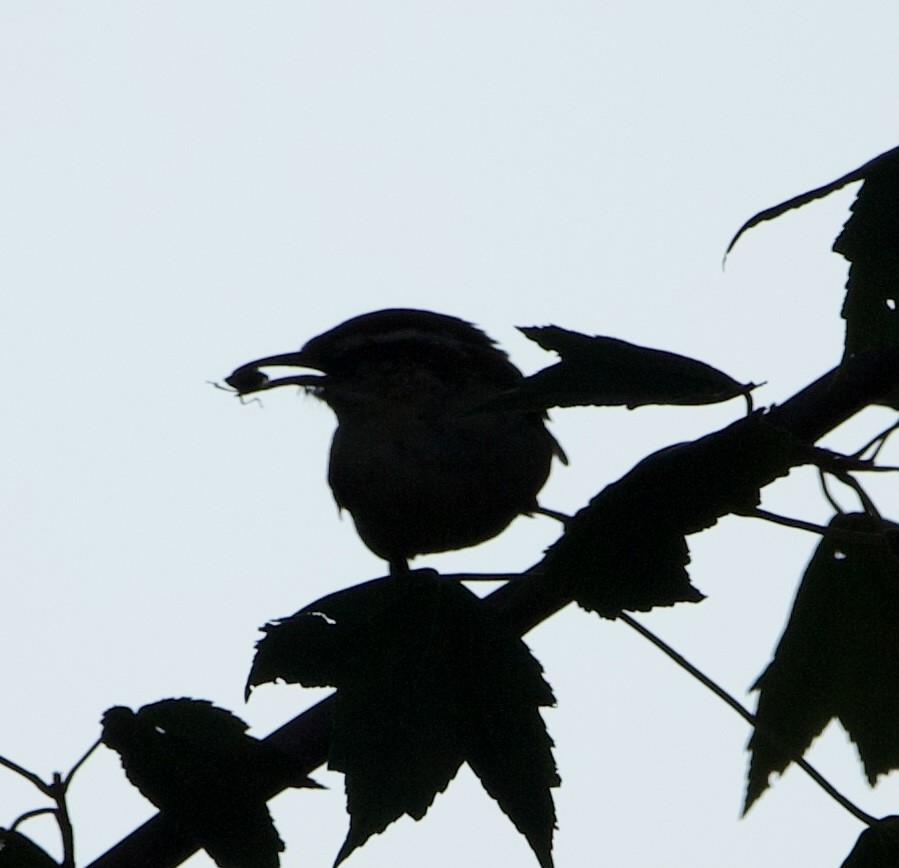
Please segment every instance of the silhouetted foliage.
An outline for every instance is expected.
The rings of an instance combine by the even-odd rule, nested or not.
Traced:
[[[431,571],[418,571],[360,585],[316,601],[291,617],[265,626],[250,676],[249,687],[277,679],[312,686],[335,686],[338,691],[328,765],[345,774],[351,830],[337,858],[338,862],[403,814],[422,819],[437,793],[443,791],[465,761],[531,845],[541,865],[549,866],[555,815],[549,788],[559,785],[548,737],[538,709],[555,703],[551,692],[529,650],[480,599],[461,585],[443,580]]]
[[[21,833],[0,828],[0,868],[58,868],[58,863],[43,850]]]
[[[754,415],[696,441],[668,447],[644,459],[622,479],[608,486],[570,521],[562,538],[550,547],[540,567],[550,581],[563,583],[580,606],[612,619],[623,611],[643,611],[680,602],[699,602],[704,597],[691,583],[685,567],[690,562],[686,536],[711,527],[724,514],[749,512],[759,504],[759,489],[801,462],[807,452],[793,436],[769,424],[761,415]]]
[[[857,747],[870,784],[879,776],[899,766],[899,558],[895,544],[899,527],[867,514],[835,515],[807,568],[796,596],[792,613],[772,661],[753,686],[760,691],[757,715],[759,728],[750,739],[751,760],[746,798],[746,811],[767,787],[770,772],[782,772],[794,756],[801,755],[831,719],[838,718]],[[771,732],[776,742],[765,736]]]
[[[899,198],[899,154],[891,153],[869,165],[852,209],[853,213],[833,245],[833,250],[851,262],[842,316],[846,321],[845,353],[851,355],[873,348],[899,346],[899,209],[895,206]]]
[[[630,409],[650,404],[679,405],[699,405],[721,402],[740,395],[748,395],[755,384],[741,384],[722,372],[700,361],[674,353],[642,347],[611,337],[585,335],[555,326],[519,327],[520,331],[544,349],[559,353],[561,362],[524,379],[521,384],[485,405],[485,409],[542,409],[588,405],[601,406],[625,405]]]
[[[337,502],[351,510],[363,541],[390,562],[391,576],[331,594],[263,628],[246,689],[275,681],[336,688],[336,693],[260,743],[233,714],[198,699],[165,699],[137,711],[115,706],[103,718],[103,742],[120,753],[127,776],[164,814],[94,864],[106,868],[138,865],[143,841],[152,838],[158,866],[178,864],[193,846],[203,846],[218,864],[240,868],[277,868],[283,846],[264,803],[285,786],[316,787],[306,773],[323,762],[344,774],[350,825],[338,862],[404,814],[420,820],[466,761],[533,849],[542,868],[550,868],[555,812],[551,790],[560,783],[541,709],[554,704],[553,693],[520,634],[572,601],[602,616],[636,624],[627,613],[704,599],[690,581],[688,536],[709,529],[724,515],[759,514],[760,490],[798,465],[813,464],[857,488],[864,512],[834,516],[803,576],[786,629],[772,660],[753,686],[760,693],[755,717],[686,661],[678,661],[757,727],[751,738],[745,810],[791,762],[810,770],[802,755],[831,719],[838,719],[855,743],[869,784],[899,766],[899,526],[881,516],[855,477],[875,461],[815,449],[817,439],[869,404],[899,395],[899,147],[835,181],[759,213],[744,224],[727,249],[749,228],[855,181],[865,182],[834,248],[851,262],[845,305],[846,341],[841,366],[780,406],[751,413],[713,434],[655,452],[591,499],[536,565],[484,599],[431,570],[408,570],[406,558],[473,544],[499,533],[515,516],[531,510],[558,446],[543,426],[543,409],[556,406],[708,403],[746,395],[753,389],[694,359],[551,326],[521,329],[528,337],[562,357],[558,363],[525,379],[483,332],[462,320],[427,311],[389,310],[359,316],[309,341],[301,351],[257,360],[237,368],[226,381],[240,396],[290,383],[310,389],[335,409],[339,423],[329,477]],[[867,826],[842,868],[883,868],[899,864],[899,817],[877,820],[841,800]],[[0,867],[45,868],[54,861],[19,833],[0,830]],[[0,756],[0,763],[21,774],[57,803],[55,812],[65,839],[64,780],[48,784]],[[308,365],[324,373],[268,380],[260,366]],[[643,628],[637,628],[674,659],[679,655]]]
[[[882,819],[862,832],[855,846],[847,858],[842,864],[840,868],[895,868],[899,863],[899,817],[891,816]]]
[[[864,181],[851,208],[852,215],[833,244],[833,250],[851,262],[842,316],[846,321],[845,358],[867,350],[899,346],[899,203],[899,147],[882,154],[855,170],[827,184],[758,213],[742,226],[728,246],[728,253],[744,232],[764,221],[823,197],[853,182]]]
[[[269,816],[263,785],[266,767],[288,767],[292,759],[246,733],[247,725],[233,714],[206,701],[184,698],[164,700],[143,707],[136,713],[122,706],[109,709],[103,716],[103,743],[119,753],[127,776],[146,798],[193,831],[212,859],[222,868],[277,868],[284,846]],[[293,777],[292,786],[319,786],[298,772]]]

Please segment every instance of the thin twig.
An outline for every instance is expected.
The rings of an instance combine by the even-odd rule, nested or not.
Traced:
[[[827,478],[823,470],[819,466],[818,468],[819,480],[822,490],[823,495],[837,514],[843,514],[843,509],[833,496],[827,483]]]
[[[784,747],[778,738],[765,727],[760,726],[755,716],[730,694],[647,628],[627,614],[621,614],[618,618],[640,634],[711,691],[735,711],[761,735],[778,748],[782,750],[826,792],[843,807],[859,820],[869,826],[874,825],[878,820],[862,810],[836,789],[813,767],[800,756],[794,756],[792,752]]]
[[[46,814],[56,814],[56,808],[46,807],[28,811],[19,816],[10,826],[10,831],[15,831],[20,824],[29,819]]]
[[[28,780],[45,795],[55,802],[55,808],[49,807],[31,810],[18,817],[12,825],[11,829],[30,818],[46,814],[53,814],[56,818],[62,841],[63,857],[62,868],[75,868],[74,853],[74,832],[68,812],[66,797],[68,787],[77,771],[101,743],[99,737],[74,765],[64,778],[59,772],[54,773],[52,782],[48,784],[35,774],[25,769],[12,761],[0,756],[0,764]]]
[[[872,454],[865,460],[873,462],[885,444],[889,436],[899,428],[899,421],[897,421],[882,432],[874,437],[852,456],[860,459],[868,449],[877,444]]]
[[[506,582],[520,579],[526,574],[518,573],[466,573],[448,574],[440,573],[439,575],[442,580],[448,580],[458,582]]]
[[[858,497],[863,509],[867,514],[876,518],[881,518],[880,512],[870,497],[858,481],[848,472],[836,473],[831,474],[837,479],[855,492]]]
[[[61,864],[62,868],[75,868],[74,851],[74,832],[68,812],[66,797],[66,785],[59,772],[54,773],[52,787],[54,799],[57,805],[56,816],[62,841],[63,859]]]
[[[758,508],[752,510],[740,513],[741,516],[758,518],[764,520],[774,523],[823,535],[827,531],[826,527],[813,523],[780,515]]]
[[[75,774],[91,755],[102,743],[102,738],[98,738],[72,767],[63,780],[64,785],[67,790],[70,783]]]
[[[0,764],[23,777],[30,782],[44,794],[50,796],[51,794],[51,786],[44,782],[40,777],[24,768],[0,755]]]
[[[564,513],[544,507],[538,505],[535,509],[532,510],[532,513],[542,515],[558,521],[566,526],[570,522],[572,517]]]

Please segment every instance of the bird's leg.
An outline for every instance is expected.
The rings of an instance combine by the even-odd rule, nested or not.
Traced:
[[[557,520],[565,526],[570,522],[572,517],[561,512],[549,509],[538,505],[535,509],[532,510],[533,513],[543,515]]]
[[[389,561],[389,575],[392,577],[407,576],[410,572],[409,566],[407,560],[403,558],[399,558],[394,560]]]

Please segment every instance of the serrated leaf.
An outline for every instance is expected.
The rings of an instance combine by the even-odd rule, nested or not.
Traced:
[[[247,682],[245,694],[247,699],[253,687],[279,680],[289,683],[298,683],[308,687],[334,686],[340,679],[344,628],[322,613],[303,610],[290,617],[268,623],[261,628],[265,636],[256,643],[256,652]]]
[[[899,148],[893,148],[834,181],[756,214],[741,227],[727,248],[728,254],[743,233],[754,226],[829,194],[853,182],[864,181],[852,206],[852,214],[832,247],[851,263],[842,315],[846,322],[844,359],[866,350],[899,346]]]
[[[749,394],[754,384],[741,384],[722,372],[700,361],[674,353],[643,347],[610,337],[585,335],[555,326],[518,329],[546,350],[557,352],[562,359],[559,363],[524,379],[519,385],[487,404],[483,409],[545,410],[552,407],[625,405],[630,409],[648,404],[693,405],[714,403]]]
[[[284,848],[265,805],[265,783],[274,769],[294,786],[319,786],[292,768],[290,757],[246,734],[247,725],[233,714],[204,700],[182,698],[165,700],[144,706],[136,713],[125,707],[113,707],[104,714],[102,742],[120,754],[126,775],[148,800],[192,829],[211,858],[222,868],[277,868],[280,854]]]
[[[895,868],[899,863],[899,816],[889,816],[882,819],[862,832],[846,860],[842,863],[841,868]]]
[[[832,247],[851,263],[842,315],[846,321],[845,358],[866,350],[899,346],[899,151],[866,171],[864,181],[851,208],[852,214]]]
[[[769,665],[752,687],[760,692],[756,716],[760,728],[750,739],[751,758],[744,811],[764,792],[772,772],[783,773],[793,757],[802,754],[831,719],[838,718],[857,747],[869,781],[873,786],[878,776],[899,767],[899,562],[893,541],[897,525],[862,513],[835,516],[804,573],[787,626]],[[776,744],[763,734],[772,733]]]
[[[550,852],[555,816],[549,789],[558,783],[549,739],[537,708],[554,702],[539,665],[519,638],[510,634],[492,612],[463,585],[441,579],[428,570],[378,580],[320,599],[290,618],[266,626],[250,676],[250,686],[277,679],[308,684],[329,683],[337,688],[329,767],[344,772],[351,829],[337,857],[337,863],[404,814],[420,820],[466,759],[494,798],[528,840],[543,866],[551,865]]]
[[[730,253],[738,241],[747,231],[763,222],[777,218],[783,214],[828,195],[850,184],[864,179],[877,170],[899,158],[899,146],[881,154],[854,170],[833,181],[812,190],[803,193],[783,202],[759,212],[745,222],[736,233],[729,243],[725,255]]]
[[[538,709],[555,704],[551,690],[543,678],[541,666],[528,652],[523,642],[507,635],[497,624],[482,635],[485,645],[480,662],[472,660],[472,665],[482,666],[486,676],[474,681],[470,705],[474,713],[465,747],[466,759],[486,790],[526,838],[543,868],[551,866],[552,840],[556,816],[550,789],[560,784],[552,754],[553,744]]]
[[[24,835],[18,832],[0,828],[0,868],[59,868],[59,864],[40,847]]]
[[[685,537],[711,526],[723,515],[748,511],[758,505],[760,488],[787,472],[797,461],[799,445],[794,438],[769,424],[758,414],[698,440],[669,447],[644,459],[619,481],[607,487],[570,521],[563,536],[550,548],[538,569],[556,582],[565,583],[580,606],[612,619],[625,611],[643,611],[680,602],[698,602],[704,597],[690,582],[686,569],[690,557]]]

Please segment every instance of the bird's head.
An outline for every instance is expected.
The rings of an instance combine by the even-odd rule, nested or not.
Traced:
[[[379,412],[404,412],[403,408],[468,404],[472,405],[514,385],[522,378],[519,371],[485,333],[469,323],[451,316],[413,309],[388,309],[358,316],[308,341],[300,350],[254,360],[236,369],[226,380],[241,396],[285,385],[300,385],[327,402],[340,418],[375,406]],[[260,369],[270,367],[297,367],[320,371],[321,375],[299,374],[271,379]]]

